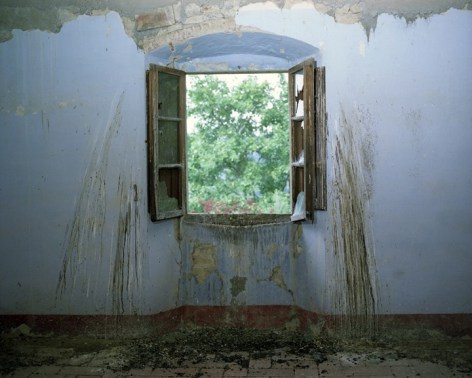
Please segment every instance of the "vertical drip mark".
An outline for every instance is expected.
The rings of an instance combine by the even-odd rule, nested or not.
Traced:
[[[331,289],[331,297],[334,302],[333,306],[338,319],[336,324],[337,330],[351,335],[372,334],[376,332],[377,327],[376,314],[378,305],[375,264],[370,224],[368,220],[368,207],[372,189],[371,184],[368,179],[371,175],[372,163],[372,156],[365,155],[365,136],[359,122],[348,123],[346,116],[342,110],[340,126],[334,141],[334,160],[333,165],[334,173],[330,207],[334,276]]]
[[[120,178],[118,184],[118,194],[120,201],[120,205],[116,230],[116,246],[110,274],[110,290],[112,293],[112,307],[114,315],[121,315],[127,310],[132,310],[134,302],[134,293],[139,287],[141,282],[140,278],[141,268],[139,227],[138,189],[136,184],[129,184]]]
[[[83,279],[87,281],[87,269],[90,265],[90,270],[97,271],[97,266],[100,266],[103,252],[103,236],[105,224],[106,208],[106,175],[108,168],[109,154],[113,138],[118,131],[122,121],[122,107],[124,96],[124,91],[118,99],[113,115],[106,127],[104,138],[97,137],[85,174],[82,187],[75,207],[72,224],[67,226],[64,245],[65,250],[62,265],[56,290],[56,299],[61,298],[67,288],[71,290],[75,288],[79,270],[83,270]]]

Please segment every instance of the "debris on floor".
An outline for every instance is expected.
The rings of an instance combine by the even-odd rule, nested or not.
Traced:
[[[337,341],[333,338],[319,336],[315,338],[309,334],[297,332],[232,328],[195,328],[181,330],[162,337],[134,340],[133,347],[126,350],[125,354],[130,368],[141,368],[145,366],[168,368],[180,367],[184,364],[196,364],[202,362],[206,359],[210,359],[214,362],[235,363],[244,368],[248,367],[250,359],[260,359],[270,357],[291,355],[309,357],[318,363],[326,360],[328,354],[334,353],[337,349]]]
[[[198,372],[204,367],[211,366],[226,371],[230,369],[240,369],[275,368],[293,370],[314,369],[321,377],[336,369],[349,369],[358,366],[383,366],[387,363],[416,359],[441,365],[466,376],[472,373],[472,340],[469,336],[451,337],[435,331],[421,329],[390,331],[370,338],[340,338],[329,334],[292,331],[231,328],[187,327],[159,336],[151,336],[143,338],[105,338],[92,335],[44,335],[35,333],[25,325],[0,334],[0,375],[6,375],[20,368],[45,366],[65,369],[82,368],[94,369],[98,372],[110,371],[127,374],[135,369],[164,369],[191,368]]]

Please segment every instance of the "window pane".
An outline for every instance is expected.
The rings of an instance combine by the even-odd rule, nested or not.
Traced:
[[[180,168],[163,168],[159,170],[158,205],[159,212],[178,210],[180,210],[182,207],[180,191],[181,173]]]
[[[173,121],[164,121],[160,120],[158,127],[158,148],[159,164],[173,164],[180,163],[179,150],[179,122]]]
[[[159,101],[158,108],[159,116],[172,117],[179,117],[179,83],[180,79],[179,76],[174,75],[162,72],[159,72],[158,77],[158,95]]]

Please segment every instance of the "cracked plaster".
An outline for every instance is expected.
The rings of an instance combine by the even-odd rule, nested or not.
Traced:
[[[336,22],[346,24],[361,23],[367,34],[376,27],[377,17],[381,14],[385,13],[404,18],[409,22],[444,12],[451,8],[464,9],[472,9],[472,0],[418,0],[406,2],[399,2],[395,0],[323,0],[319,1],[279,0],[271,2],[262,2],[250,0],[216,0],[206,1],[198,0],[194,2],[165,0],[143,0],[135,3],[123,0],[70,0],[66,1],[60,0],[41,1],[35,0],[1,0],[0,5],[0,42],[12,39],[12,30],[40,30],[58,33],[65,22],[71,21],[81,15],[97,15],[106,14],[111,11],[116,11],[121,17],[127,33],[142,50],[148,52],[162,46],[181,42],[190,38],[212,33],[225,32],[241,33],[252,29],[238,26],[234,20],[237,13],[241,8],[255,6],[264,7],[291,8],[295,6],[314,6],[319,12],[333,16]]]

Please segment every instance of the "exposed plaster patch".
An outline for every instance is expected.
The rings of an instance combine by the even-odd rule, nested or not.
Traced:
[[[273,268],[270,278],[270,281],[274,282],[275,284],[281,288],[286,291],[289,291],[284,279],[283,273],[280,266],[277,266]]]
[[[15,114],[21,116],[25,116],[26,114],[25,108],[21,105],[18,105],[16,109]]]
[[[150,0],[139,2],[125,2],[121,0],[98,0],[87,2],[80,0],[72,0],[67,2],[52,0],[46,5],[38,4],[37,0],[25,0],[20,3],[13,0],[4,0],[0,6],[0,42],[12,38],[12,30],[42,30],[56,33],[60,31],[64,23],[73,20],[81,15],[98,15],[115,11],[121,16],[126,31],[146,53],[171,41],[178,42],[197,36],[217,32],[236,32],[240,30],[235,26],[234,19],[239,10],[252,11],[283,9],[298,9],[302,7],[315,7],[318,12],[330,15],[339,23],[362,23],[367,33],[375,28],[378,16],[385,13],[404,18],[409,22],[444,12],[451,8],[468,10],[472,8],[472,0],[420,0],[405,2],[399,2],[395,0],[366,0],[362,2],[355,0],[336,0],[306,1],[294,0],[262,2],[251,0],[213,0],[203,3],[197,1],[191,2]],[[243,30],[256,30],[249,27]],[[178,29],[182,32],[174,34]]]
[[[211,244],[196,244],[193,249],[192,256],[192,267],[191,274],[196,280],[198,284],[203,284],[210,274],[217,270],[216,252],[216,246]]]
[[[356,23],[360,21],[362,17],[363,6],[360,3],[352,5],[347,4],[340,8],[336,9],[335,14],[334,12],[336,22],[347,24],[352,24]]]
[[[155,13],[141,15],[137,15],[135,19],[136,23],[136,30],[140,31],[161,28],[175,24],[176,22],[174,15],[174,10],[172,6],[158,9]]]
[[[191,3],[186,6],[185,7],[185,15],[187,18],[194,17],[201,14],[200,8],[201,7],[194,3]]]

